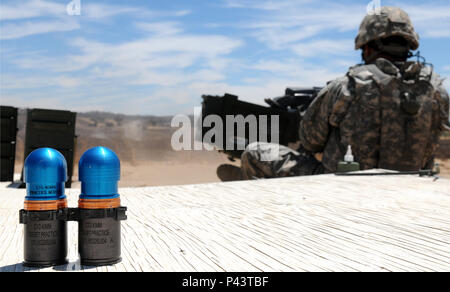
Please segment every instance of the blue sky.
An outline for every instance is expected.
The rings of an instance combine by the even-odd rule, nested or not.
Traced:
[[[243,99],[261,103],[265,97],[281,95],[286,86],[322,86],[327,81],[344,74],[350,66],[361,61],[360,52],[354,50],[354,38],[369,1],[259,0],[222,0],[118,1],[80,0],[80,15],[68,15],[66,8],[70,1],[43,0],[15,1],[2,0],[0,9],[1,29],[1,104],[6,105],[87,111],[97,110],[129,114],[158,115],[193,113],[193,107],[200,104],[202,94],[222,94],[226,92],[237,94]],[[409,13],[421,38],[420,52],[442,77],[450,77],[450,1],[395,1],[381,0],[382,6],[399,6]],[[450,81],[446,80],[444,85],[450,90]]]

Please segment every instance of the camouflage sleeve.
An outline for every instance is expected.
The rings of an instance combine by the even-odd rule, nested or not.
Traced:
[[[435,93],[433,99],[436,100],[439,110],[439,117],[440,121],[439,130],[442,131],[450,131],[449,110],[449,97],[448,93],[443,84],[444,80],[440,75],[433,71],[432,73],[430,82],[435,89]]]
[[[423,164],[425,169],[431,169],[434,164],[434,155],[439,144],[440,137],[442,132],[450,130],[449,111],[449,96],[446,90],[443,85],[443,79],[441,79],[439,75],[433,72],[431,83],[435,89],[433,97],[434,102],[433,105],[433,120],[432,127],[430,130],[430,140],[427,146],[425,156],[425,160]]]
[[[304,115],[300,124],[299,131],[299,135],[301,143],[306,150],[313,152],[322,152],[327,141],[332,126],[337,126],[333,121],[334,119],[332,115],[336,110],[336,105],[341,95],[348,95],[347,84],[348,86],[348,77],[345,76],[337,79],[328,84],[325,88],[321,90]]]
[[[443,85],[442,85],[438,87],[437,94],[437,98],[440,105],[440,110],[441,130],[444,131],[450,131],[449,109],[449,95],[447,91],[444,87]]]

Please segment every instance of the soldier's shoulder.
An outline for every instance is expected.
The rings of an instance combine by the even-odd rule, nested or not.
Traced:
[[[327,86],[322,89],[325,91],[332,91],[344,87],[348,86],[352,79],[356,78],[364,80],[370,79],[373,75],[378,73],[379,69],[373,64],[356,64],[358,65],[351,66],[348,70],[346,74],[328,82],[327,81]]]
[[[449,97],[449,95],[444,85],[445,78],[443,78],[435,71],[434,70],[432,66],[424,66],[421,72],[420,77],[422,80],[428,80],[428,81],[432,86],[435,91],[439,93],[441,101],[442,100],[448,103]]]
[[[347,76],[360,76],[364,78],[363,76],[365,75],[372,74],[373,71],[377,71],[378,67],[374,64],[356,64],[358,65],[351,66],[348,71],[347,74]]]
[[[347,90],[348,88],[349,83],[349,79],[348,75],[344,75],[332,80],[327,82],[327,86],[324,87],[319,93],[319,95],[332,94],[337,94],[337,93],[342,91],[343,90]]]
[[[352,81],[359,82],[368,85],[370,81],[374,81],[379,83],[386,79],[389,79],[393,77],[398,75],[399,71],[392,63],[388,62],[383,59],[378,59],[377,63],[371,64],[360,64],[349,68],[347,75]]]
[[[440,88],[444,89],[444,84],[445,78],[442,78],[432,67],[428,66],[424,70],[424,76],[426,73],[429,77],[430,82],[435,88],[440,89]]]

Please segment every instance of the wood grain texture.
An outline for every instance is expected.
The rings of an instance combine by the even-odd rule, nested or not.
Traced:
[[[23,226],[19,224],[18,214],[23,205],[25,190],[8,188],[8,183],[0,183],[0,271],[223,271],[450,271],[450,180],[413,176],[382,176],[346,177],[331,175],[212,184],[137,188],[124,188],[120,190],[123,205],[128,207],[128,221],[122,221],[122,262],[113,266],[95,268],[79,266],[77,252],[77,222],[69,222],[69,264],[40,270],[24,268],[21,263],[23,259]],[[70,189],[66,191],[71,208],[76,206],[80,189]]]

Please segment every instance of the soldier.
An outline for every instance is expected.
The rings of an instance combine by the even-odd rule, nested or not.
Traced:
[[[348,146],[351,145],[355,161],[359,162],[362,170],[376,168],[389,169],[403,171],[433,168],[434,154],[438,145],[441,132],[450,129],[449,116],[449,96],[443,86],[443,80],[428,66],[421,62],[406,61],[419,46],[419,38],[407,13],[397,7],[382,7],[380,14],[368,14],[362,21],[355,43],[355,50],[361,49],[364,64],[351,67],[346,75],[331,82],[321,91],[303,116],[299,131],[301,145],[298,151],[279,145],[258,142],[249,145],[241,158],[242,168],[237,168],[230,165],[221,165],[218,169],[218,176],[223,180],[251,179],[320,174],[336,172],[338,163],[344,156]],[[322,153],[322,161],[315,159],[314,153]]]

